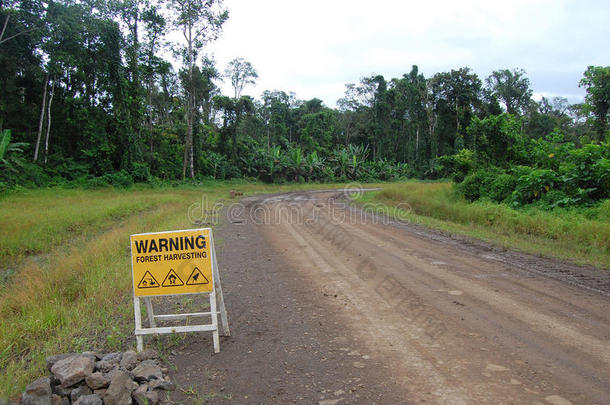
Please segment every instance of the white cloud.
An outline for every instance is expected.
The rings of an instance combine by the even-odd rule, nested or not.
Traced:
[[[207,51],[214,53],[222,71],[232,58],[243,57],[253,63],[260,77],[256,87],[247,88],[245,92],[256,96],[266,89],[294,90],[301,99],[319,97],[331,106],[343,95],[344,85],[374,72],[384,74],[387,79],[407,73],[415,63],[426,76],[443,71],[468,65],[484,79],[494,69],[523,67],[528,73],[536,94],[563,94],[575,101],[585,93],[577,85],[588,64],[607,65],[610,48],[610,8],[605,1],[533,0],[513,0],[509,2],[485,0],[441,1],[430,0],[421,2],[378,0],[374,2],[355,0],[298,2],[274,0],[263,1],[226,0],[225,5],[231,14],[220,40],[208,46]]]

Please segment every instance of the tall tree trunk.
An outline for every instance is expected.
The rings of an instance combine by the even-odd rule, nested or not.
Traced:
[[[459,120],[459,106],[456,98],[456,105],[455,103],[456,111],[456,139],[457,137],[458,132],[459,134],[459,129],[460,125]]]
[[[428,125],[430,140],[430,152],[431,158],[436,158],[438,155],[438,147],[439,149],[438,141],[438,137],[436,133],[437,116],[432,110],[427,110],[428,121]]]
[[[416,128],[416,141],[415,156],[415,160],[418,161],[419,159],[419,136],[420,130],[419,123]]]
[[[51,107],[54,95],[54,91],[55,79],[53,79],[49,99],[47,114],[47,127],[45,141],[45,155],[44,164],[46,165],[48,160],[48,156],[49,138],[51,126]]]
[[[148,82],[147,97],[147,109],[148,111],[147,124],[149,136],[149,144],[151,159],[153,152],[153,135],[152,112],[152,108],[151,104],[152,96],[152,80],[150,77]]]
[[[195,113],[194,115],[195,107],[194,108],[195,101],[195,97],[193,93],[191,102],[191,106],[190,113],[191,111],[190,128],[189,150],[190,178],[194,180],[194,158],[193,125],[194,119]]]
[[[184,151],[183,170],[183,179],[186,179],[187,168],[189,165],[189,160],[190,152],[189,154],[190,146],[190,139],[192,139],[192,131],[191,114],[189,113],[190,105],[190,95],[188,96],[187,105],[186,117],[187,121],[187,132],[185,136],[185,147]]]
[[[47,91],[47,87],[49,78],[48,73],[45,79],[45,81],[43,92],[43,97],[39,123],[37,138],[34,156],[33,160],[35,163],[38,159],[40,143],[42,134],[42,130],[44,122],[46,102]]]
[[[186,33],[185,34],[188,44],[188,58],[189,80],[189,88],[187,91],[187,130],[185,142],[185,152],[183,166],[183,178],[186,178],[186,173],[187,167],[189,167],[190,177],[194,179],[193,148],[193,131],[194,109],[193,69],[194,62],[193,59],[193,47],[192,24],[189,20]]]

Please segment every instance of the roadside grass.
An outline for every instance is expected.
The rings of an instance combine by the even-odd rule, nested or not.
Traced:
[[[544,211],[534,208],[517,210],[506,205],[489,202],[469,202],[455,195],[450,182],[438,182],[430,183],[412,181],[385,185],[383,190],[364,194],[359,203],[380,203],[389,208],[390,214],[401,219],[451,233],[461,234],[484,240],[507,249],[514,249],[529,253],[555,257],[579,264],[587,264],[606,269],[610,269],[610,205],[609,201],[596,208],[574,209],[557,209],[553,211]],[[410,210],[394,209],[401,202],[409,205]]]
[[[150,190],[124,191],[109,188],[95,191],[60,189],[31,190],[0,200],[0,260],[4,264],[18,261],[25,256],[39,254],[47,251],[51,248],[75,237],[91,231],[95,232],[121,219],[164,203],[178,200],[179,196],[174,194],[160,194]]]
[[[230,203],[229,190],[236,189],[247,195],[304,189],[337,188],[338,184],[306,184],[268,185],[240,180],[225,182],[207,181],[194,185],[156,188],[138,186],[127,189],[78,190],[56,189],[28,190],[0,197],[0,247],[0,294],[0,403],[3,397],[16,398],[28,382],[46,374],[45,358],[53,354],[90,350],[111,351],[124,350],[134,345],[131,273],[129,250],[129,234],[194,227],[187,215],[190,206],[204,201],[208,209],[221,200]],[[8,267],[12,267],[11,277],[1,277]]]
[[[133,312],[130,305],[131,277],[129,262],[129,234],[139,232],[185,226],[184,203],[170,203],[140,215],[133,216],[120,225],[101,234],[80,246],[75,246],[52,253],[47,264],[41,267],[34,261],[28,261],[13,277],[9,286],[5,286],[0,292],[0,347],[5,348],[0,354],[0,397],[17,394],[29,381],[45,374],[44,359],[51,354],[120,345],[123,336],[128,336],[129,322]]]

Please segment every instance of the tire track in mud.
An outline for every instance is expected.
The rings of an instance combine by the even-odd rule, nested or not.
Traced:
[[[610,396],[608,377],[610,373],[610,303],[607,296],[555,279],[552,267],[543,269],[550,278],[508,263],[481,257],[455,243],[447,245],[408,230],[370,222],[333,224],[319,217],[309,224],[303,219],[285,218],[281,221],[259,226],[271,244],[286,255],[294,265],[290,270],[305,274],[321,289],[332,287],[347,300],[346,327],[353,333],[358,333],[392,365],[391,372],[398,375],[413,400],[431,400],[437,403],[526,403],[552,401],[558,398],[578,403],[601,403]],[[274,214],[299,207],[305,219],[312,219],[317,206],[323,207],[334,194],[302,194],[292,199],[289,195],[256,201]],[[416,309],[403,317],[390,297],[393,282]],[[431,317],[441,322],[446,331],[431,341],[421,317]],[[375,269],[375,277],[367,279],[362,277],[363,265]],[[338,235],[349,235],[349,242],[333,243]]]

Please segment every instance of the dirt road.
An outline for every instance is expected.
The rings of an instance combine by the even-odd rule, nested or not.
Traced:
[[[455,239],[408,224],[394,222],[345,206],[337,192],[311,192],[245,199],[243,208],[230,210],[228,222],[221,232],[224,242],[220,256],[223,281],[234,336],[222,341],[222,353],[210,357],[209,338],[189,337],[185,349],[171,359],[178,366],[174,376],[181,387],[192,385],[206,392],[211,402],[256,403],[319,403],[324,405],[362,403],[517,404],[606,404],[610,402],[610,275],[600,270],[576,267],[548,259],[495,250],[481,243]],[[189,399],[183,389],[174,399]],[[197,367],[206,371],[204,382]]]

